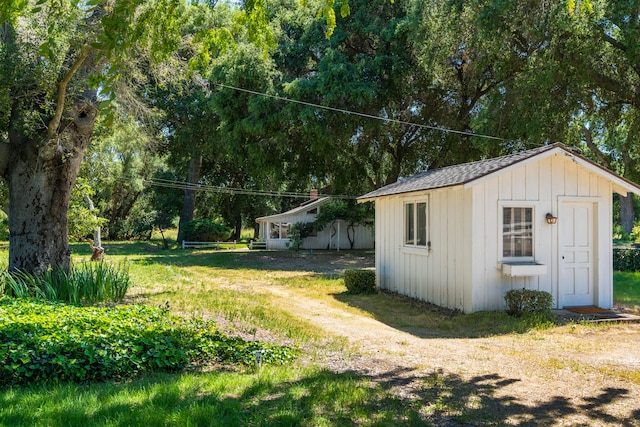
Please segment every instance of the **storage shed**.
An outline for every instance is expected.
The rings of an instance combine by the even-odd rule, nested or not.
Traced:
[[[640,193],[640,187],[591,161],[561,144],[557,143],[506,156],[427,171],[402,180],[361,196],[358,201],[375,201],[376,267],[377,287],[467,313],[505,309],[504,294],[511,289],[526,288],[552,293],[555,308],[593,305],[610,309],[613,303],[612,252],[612,194]]]
[[[266,242],[266,249],[286,249],[290,241],[289,230],[291,226],[297,223],[313,223],[323,206],[331,201],[330,197],[319,198],[313,193],[308,201],[293,209],[279,214],[257,218],[256,221],[259,225],[259,238],[261,242]],[[338,220],[321,230],[312,230],[311,235],[302,240],[302,249],[323,249],[342,250],[351,248],[350,237],[354,243],[354,249],[374,249],[374,237],[372,228],[357,224],[351,229],[345,221]]]

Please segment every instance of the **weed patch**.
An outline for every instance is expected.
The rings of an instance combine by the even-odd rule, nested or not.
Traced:
[[[294,358],[295,352],[291,348],[228,337],[218,331],[214,322],[196,318],[186,319],[172,314],[166,309],[148,306],[94,307],[78,307],[61,304],[3,298],[0,303],[0,385],[38,382],[65,381],[80,382],[130,378],[147,371],[177,371],[194,364],[215,362],[248,365],[254,363],[258,351],[261,355],[262,363],[286,363]]]

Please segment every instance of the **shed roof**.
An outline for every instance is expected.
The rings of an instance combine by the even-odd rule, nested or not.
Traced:
[[[323,204],[328,201],[331,197],[323,197],[317,199],[309,200],[305,202],[299,206],[288,211],[273,215],[256,218],[256,222],[264,222],[271,221],[277,219],[281,219],[290,216],[299,214],[313,209],[318,206]]]
[[[528,160],[538,160],[551,155],[563,152],[572,157],[580,164],[604,176],[616,184],[614,188],[615,192],[632,192],[640,195],[640,187],[634,183],[627,180],[571,150],[561,143],[552,144],[500,157],[430,170],[411,176],[368,193],[358,198],[361,202],[371,200],[379,197],[434,189],[460,185],[468,185],[483,178],[500,172],[511,167],[516,167]]]

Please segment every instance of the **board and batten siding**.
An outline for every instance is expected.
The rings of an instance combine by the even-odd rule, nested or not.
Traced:
[[[338,249],[338,243],[341,249],[350,249],[350,245],[347,234],[348,225],[345,221],[335,221],[335,235],[332,236],[331,226],[327,226],[314,237],[307,237],[303,240],[302,249]],[[317,219],[315,214],[300,213],[296,215],[280,216],[265,223],[265,231],[267,248],[282,250],[287,249],[290,239],[271,238],[268,234],[270,224],[280,222],[294,224],[299,222],[304,223],[312,223]],[[360,225],[355,226],[354,249],[370,249],[374,247],[374,237],[372,228]],[[338,237],[338,222],[340,223],[340,233]]]
[[[595,249],[594,268],[596,304],[604,308],[612,307],[612,275],[611,222],[613,186],[610,180],[578,164],[568,155],[556,154],[540,159],[531,159],[466,184],[445,188],[376,198],[376,261],[377,283],[380,288],[468,313],[477,311],[505,309],[504,294],[511,289],[526,288],[550,292],[554,299],[554,307],[563,307],[562,294],[559,284],[559,231],[562,219],[559,213],[561,202],[583,200],[594,204]],[[534,227],[534,259],[547,267],[546,273],[540,276],[510,277],[501,272],[502,206],[532,206]],[[432,248],[409,248],[404,245],[404,204],[421,200],[428,199],[428,238]],[[545,216],[548,212],[559,217],[556,225],[547,224]]]
[[[302,248],[307,249],[311,248],[318,249],[338,249],[338,243],[341,249],[351,249],[348,237],[348,222],[342,221],[336,221],[334,225],[335,235],[331,236],[332,232],[329,225],[325,229],[319,232],[316,237],[308,237],[303,240]],[[356,225],[353,232],[354,236],[354,249],[372,249],[374,246],[374,231],[371,227],[367,227],[362,225]],[[338,229],[340,233],[338,237]]]
[[[554,307],[563,307],[562,293],[559,287],[559,229],[563,217],[558,217],[558,224],[549,225],[544,217],[548,213],[558,216],[561,203],[565,200],[593,202],[597,206],[594,216],[596,232],[594,242],[595,255],[594,270],[596,301],[600,307],[608,308],[612,307],[612,266],[611,235],[612,187],[609,181],[581,166],[565,155],[559,154],[532,162],[477,184],[470,185],[473,195],[473,241],[484,243],[473,245],[473,262],[472,287],[474,291],[472,311],[505,309],[504,295],[508,290],[525,288],[550,292],[554,299]],[[547,265],[547,274],[537,276],[511,277],[503,275],[501,269],[502,258],[499,250],[501,234],[499,216],[504,205],[531,205],[534,210],[534,257],[537,262]]]
[[[392,196],[376,199],[376,266],[378,286],[383,289],[435,304],[444,307],[464,311],[466,299],[470,297],[470,289],[464,285],[469,282],[471,271],[471,219],[469,209],[471,192],[459,186],[454,188]],[[431,242],[431,249],[424,247],[407,247],[404,243],[404,204],[427,200],[427,240]]]

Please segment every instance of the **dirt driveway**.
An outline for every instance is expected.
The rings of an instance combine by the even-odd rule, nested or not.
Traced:
[[[357,350],[347,353],[327,352],[323,362],[329,369],[340,372],[351,371],[390,387],[394,392],[421,407],[435,425],[449,426],[468,425],[640,426],[640,324],[624,324],[602,327],[581,324],[567,325],[547,331],[502,335],[486,338],[424,338],[430,331],[415,329],[407,332],[341,305],[309,297],[294,288],[264,284],[263,288],[283,299],[283,305],[294,314],[326,330],[327,334],[343,337]],[[341,274],[344,268],[372,268],[374,259],[369,255],[350,255],[316,254],[312,256],[282,259],[265,252],[264,257],[270,266],[279,265],[279,269]]]

